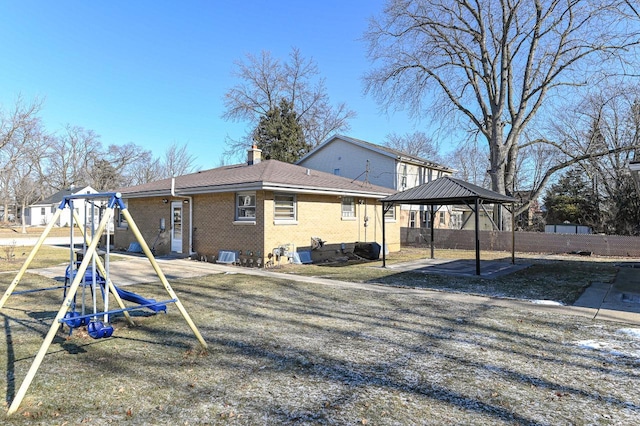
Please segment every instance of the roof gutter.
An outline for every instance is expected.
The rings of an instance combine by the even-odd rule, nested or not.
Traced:
[[[252,184],[232,185],[227,185],[215,187],[184,188],[180,190],[181,193],[195,195],[199,194],[218,193],[245,191],[267,190],[290,193],[318,194],[327,195],[357,196],[361,197],[382,198],[392,195],[395,191],[391,190],[387,193],[383,192],[362,190],[363,191],[344,189],[345,190],[326,188],[322,188],[316,189],[309,187],[302,186],[292,187],[293,186],[274,183],[250,183]],[[163,190],[145,191],[134,193],[123,193],[123,197],[128,198],[162,197],[167,195],[187,197],[181,194],[176,195],[174,190],[168,188]]]

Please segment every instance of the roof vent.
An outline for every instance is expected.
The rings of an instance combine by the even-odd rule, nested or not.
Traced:
[[[261,162],[261,156],[262,150],[258,149],[256,144],[255,146],[255,143],[248,151],[248,157],[247,164],[250,165],[257,164]]]
[[[307,168],[306,171],[306,175],[309,176],[310,176],[311,172],[311,170]]]

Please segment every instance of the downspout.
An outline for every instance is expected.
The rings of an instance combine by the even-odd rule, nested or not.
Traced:
[[[189,254],[190,256],[194,254],[193,247],[193,197],[189,196],[180,196],[189,200]],[[176,198],[175,189],[175,176],[172,176],[171,185],[171,196]]]

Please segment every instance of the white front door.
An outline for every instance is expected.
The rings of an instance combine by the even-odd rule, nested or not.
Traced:
[[[171,209],[172,212],[171,217],[171,251],[173,252],[182,253],[182,214],[183,210],[182,206],[182,202],[171,202]]]

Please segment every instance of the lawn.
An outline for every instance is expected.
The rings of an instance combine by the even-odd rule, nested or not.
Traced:
[[[137,327],[131,327],[121,318],[114,320],[115,332],[111,339],[93,340],[84,331],[58,334],[17,414],[1,420],[7,425],[58,424],[240,424],[366,424],[375,425],[418,424],[536,425],[563,424],[637,424],[640,417],[637,384],[640,378],[640,330],[628,326],[532,309],[522,310],[484,303],[484,299],[411,288],[425,285],[349,287],[303,283],[280,279],[243,275],[240,267],[237,274],[220,274],[171,282],[208,344],[210,349],[204,352],[173,304],[167,314],[134,317]],[[12,399],[49,327],[50,318],[59,307],[61,295],[52,292],[13,296],[1,312],[5,332],[0,336],[0,358],[8,370],[0,379],[4,402]],[[145,284],[127,288],[146,296],[163,298],[160,285]],[[24,287],[47,285],[45,278],[30,274],[25,279]],[[371,269],[360,266],[364,276],[353,281],[371,282]],[[6,288],[12,277],[1,275],[0,288]],[[566,268],[558,268],[559,282],[572,281],[562,277]]]
[[[281,271],[295,274],[328,278],[353,282],[368,283],[458,292],[481,295],[532,300],[549,300],[572,305],[592,282],[612,282],[615,278],[617,271],[616,263],[624,259],[608,258],[586,258],[578,256],[550,256],[542,257],[538,254],[527,254],[519,253],[515,263],[532,265],[527,268],[515,273],[496,278],[472,277],[427,274],[419,272],[399,272],[392,269],[382,269],[382,261],[370,262],[343,262],[308,265],[287,265],[280,268]],[[424,249],[404,248],[401,252],[389,254],[388,264],[403,262],[428,257],[428,252]],[[473,259],[476,252],[461,250],[437,250],[434,257],[438,259]],[[501,260],[509,263],[512,259],[503,252],[487,252],[482,253],[482,260]]]
[[[69,247],[42,245],[30,264],[29,269],[45,268],[65,263],[68,264],[70,260]],[[0,246],[0,273],[4,273],[11,274],[20,270],[33,248],[32,246]],[[123,257],[113,252],[109,257],[111,262],[123,260]]]
[[[27,246],[2,246],[0,249],[0,273],[12,273],[19,270],[23,265],[26,259],[32,251],[33,247]],[[34,269],[57,265],[63,263],[68,263],[70,258],[68,248],[42,245],[30,265],[30,268]]]
[[[40,226],[26,227],[25,229],[26,233],[22,233],[22,226],[8,225],[0,225],[0,238],[21,238],[26,236],[31,237],[39,237],[43,232],[45,228],[44,226]],[[49,232],[48,236],[53,237],[64,237],[70,234],[70,227],[62,227],[54,226]],[[76,235],[80,234],[76,227]]]

